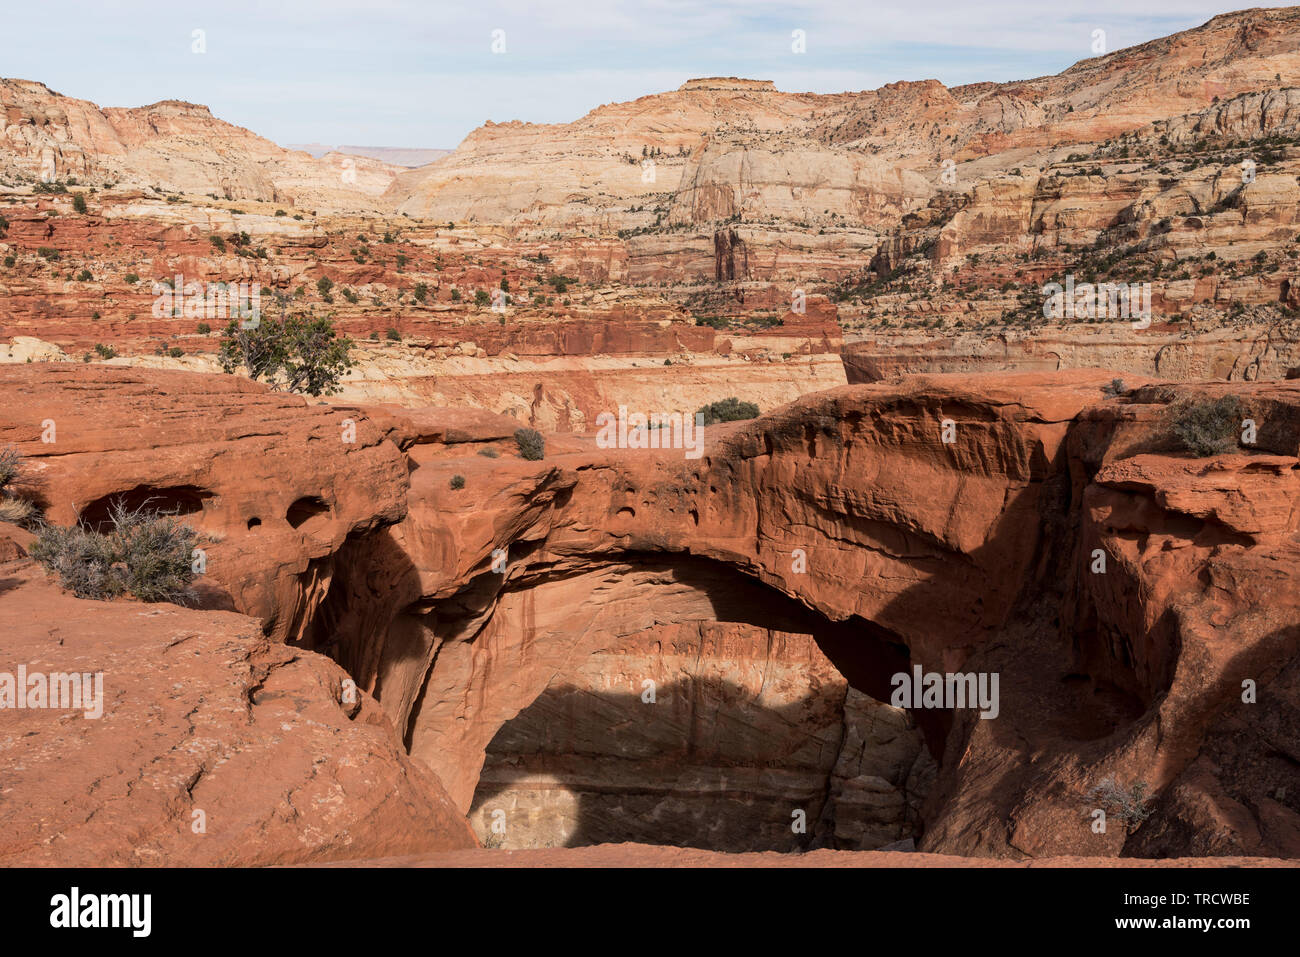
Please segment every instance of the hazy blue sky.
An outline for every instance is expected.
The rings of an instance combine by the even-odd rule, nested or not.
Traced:
[[[102,106],[137,106],[168,98],[208,104],[217,116],[280,142],[451,148],[484,120],[568,121],[599,105],[670,89],[695,76],[731,75],[774,80],[782,90],[825,92],[872,89],[894,80],[936,78],[946,84],[1027,78],[1059,71],[1092,54],[1092,31],[1104,28],[1109,51],[1197,25],[1238,6],[1209,0],[820,0],[717,0],[697,4],[676,0],[549,2],[545,0],[428,0],[271,0],[186,3],[181,0],[129,0],[8,2],[0,16],[0,75],[41,81],[64,95],[92,100]],[[192,31],[206,32],[206,54],[192,53]],[[792,53],[791,32],[806,32],[806,53]],[[504,30],[506,53],[491,52],[493,30]]]

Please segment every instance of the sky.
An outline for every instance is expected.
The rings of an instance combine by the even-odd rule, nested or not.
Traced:
[[[568,122],[598,106],[675,88],[694,76],[734,76],[775,81],[777,89],[824,93],[874,89],[888,82],[934,78],[949,86],[985,80],[1004,81],[1056,73],[1093,54],[1094,31],[1103,30],[1106,52],[1193,27],[1241,5],[1200,0],[646,0],[457,0],[224,0],[220,4],[177,0],[109,0],[7,2],[0,14],[0,76],[36,80],[62,94],[109,106],[139,106],[170,98],[206,104],[216,116],[282,143],[452,149],[475,127],[491,121]],[[803,31],[803,52],[795,52],[794,31]]]

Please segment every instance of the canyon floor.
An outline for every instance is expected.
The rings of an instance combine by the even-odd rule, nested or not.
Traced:
[[[123,110],[66,97],[33,80],[0,80],[0,449],[16,455],[0,486],[0,645],[16,674],[100,676],[100,710],[51,706],[0,674],[0,864],[11,866],[716,867],[1268,867],[1300,862],[1300,8],[1244,11],[1035,80],[948,88],[934,80],[833,95],[783,92],[767,81],[715,76],[559,124],[491,123],[423,167],[286,149],[179,100]],[[194,534],[193,587],[176,603],[102,590],[130,561],[83,574],[124,508],[158,510]],[[321,322],[346,358],[332,387],[299,391],[232,358],[251,305],[266,328]],[[733,398],[748,412],[689,431],[626,426],[629,415],[683,417]],[[972,679],[959,701],[920,695],[928,674]],[[77,527],[91,544],[51,560],[48,535]]]

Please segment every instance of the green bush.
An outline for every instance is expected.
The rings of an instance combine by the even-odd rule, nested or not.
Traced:
[[[38,255],[48,261],[52,262],[60,259],[60,254],[57,250],[50,247],[39,247],[37,251]]]
[[[454,490],[459,490],[465,488],[465,479],[463,475],[457,474],[450,479],[450,488]]]
[[[1184,449],[1198,456],[1206,456],[1223,453],[1237,446],[1237,437],[1244,409],[1236,396],[1224,396],[1214,400],[1189,400],[1175,404],[1169,411],[1172,430]]]
[[[114,348],[103,343],[95,344],[94,349],[102,359],[111,359],[119,355]]]
[[[423,303],[427,297],[428,291],[427,283],[419,282],[414,285],[413,296],[417,302]]]
[[[459,302],[462,298],[462,294],[458,288],[454,288],[451,290],[450,297],[451,301],[455,302]]]
[[[133,510],[119,500],[111,506],[109,514],[110,529],[106,534],[82,525],[71,527],[45,526],[29,550],[30,556],[58,575],[62,585],[80,598],[107,599],[130,593],[144,602],[190,603],[193,598],[193,552],[200,539],[199,533],[174,517],[142,505]]]
[[[327,277],[322,277],[317,280],[316,286],[319,294],[323,297],[328,297],[334,285],[333,281]]]
[[[500,457],[498,452],[495,448],[487,447],[480,450],[476,453],[483,457],[494,458]]]
[[[1113,398],[1124,394],[1128,391],[1124,380],[1120,378],[1113,378],[1110,383],[1102,387],[1102,391],[1105,396]]]
[[[208,335],[211,331],[211,325],[205,322],[200,322],[197,326],[197,332],[201,335]]]
[[[77,276],[77,281],[82,282],[90,282],[93,278],[92,273],[88,270],[82,269]]]
[[[209,240],[212,247],[219,252],[226,252],[226,245],[225,241],[221,236],[215,235],[210,235]]]
[[[263,316],[256,329],[244,329],[239,321],[233,321],[228,325],[218,358],[224,372],[231,373],[242,368],[249,377],[257,381],[266,380],[273,388],[315,396],[337,393],[342,375],[356,364],[347,354],[353,343],[349,338],[338,336],[330,319],[303,313],[288,316],[282,321]]]
[[[4,257],[4,266],[7,268],[12,268],[16,263],[16,257],[12,255]]]
[[[169,348],[167,354],[172,358],[179,358],[184,356],[184,349],[174,346]]]
[[[402,337],[399,331],[395,328],[390,327],[386,332],[386,337],[389,341],[400,342]]]
[[[480,289],[475,291],[475,305],[482,306],[488,305],[490,301],[490,294],[485,290]]]
[[[704,415],[704,425],[711,425],[716,423],[752,419],[757,417],[760,413],[759,407],[751,402],[742,402],[735,397],[731,397],[724,400],[718,401],[702,407],[697,412]]]
[[[129,273],[124,276],[124,282],[134,285],[139,282],[140,278],[138,274],[133,273]]]
[[[535,461],[544,459],[545,445],[544,437],[535,429],[524,427],[515,431],[514,436],[521,457],[527,460]]]
[[[76,192],[73,196],[73,206],[76,213],[85,215],[88,210],[84,194]]]

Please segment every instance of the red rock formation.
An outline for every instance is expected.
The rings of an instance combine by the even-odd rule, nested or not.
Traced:
[[[316,862],[365,855],[427,853],[475,846],[475,840],[433,776],[406,756],[383,711],[327,659],[264,638],[258,621],[234,614],[137,603],[82,601],[62,593],[26,560],[0,562],[0,624],[7,672],[102,674],[102,714],[90,717],[84,709],[29,708],[2,712],[8,745],[1,760],[8,795],[0,807],[0,862],[7,866],[244,866]]]
[[[328,589],[336,553],[347,540],[400,520],[405,513],[406,463],[398,446],[412,439],[394,419],[305,402],[301,397],[275,393],[242,378],[75,364],[0,366],[0,388],[9,400],[0,411],[0,447],[11,445],[26,457],[30,476],[53,524],[98,523],[114,499],[174,511],[208,537],[205,575],[198,581],[207,605],[238,610],[262,618],[270,635],[281,640],[299,635]]]
[[[1150,468],[1126,435],[1167,436],[1167,425],[1152,407],[1140,428],[1129,420],[1142,403],[1102,402],[1109,373],[1077,373],[1065,378],[912,379],[901,386],[841,389],[801,401],[726,438],[712,436],[698,466],[674,453],[571,453],[534,466],[517,461],[482,466],[465,457],[425,456],[413,479],[411,512],[374,560],[356,551],[325,610],[336,629],[358,637],[336,653],[404,726],[413,753],[435,768],[458,806],[468,809],[483,752],[502,725],[536,699],[564,666],[654,624],[698,620],[771,621],[787,594],[817,614],[806,626],[857,688],[887,701],[890,675],[916,664],[938,671],[992,671],[1002,675],[1002,713],[989,722],[962,713],[916,713],[940,762],[939,779],[924,812],[924,848],[978,855],[1116,854],[1126,849],[1124,826],[1094,835],[1086,815],[1087,791],[1107,777],[1145,781],[1157,794],[1187,769],[1211,726],[1229,712],[1238,677],[1253,672],[1261,687],[1272,678],[1259,662],[1293,656],[1289,604],[1249,628],[1241,618],[1235,664],[1202,654],[1222,633],[1168,610],[1198,594],[1243,615],[1253,592],[1214,585],[1222,538],[1199,539],[1201,524],[1176,520],[1146,546],[1157,563],[1127,557],[1130,518],[1113,533],[1075,530],[1079,514],[1095,515],[1124,468]],[[1224,480],[1207,481],[1183,509],[1231,508],[1245,530],[1276,526],[1244,503],[1272,502],[1288,516],[1294,493],[1272,450],[1281,434],[1295,447],[1296,390],[1260,392],[1261,448],[1229,458]],[[1290,807],[1261,811],[1259,779],[1239,785],[1252,812],[1275,815],[1267,838],[1220,842],[1220,854],[1289,854]],[[1272,564],[1288,532],[1232,540],[1250,562]],[[384,581],[398,582],[392,604],[404,609],[387,632],[377,621]],[[1110,577],[1091,579],[1091,546],[1098,538],[1111,554]],[[1202,475],[1205,465],[1175,455],[1157,474]],[[465,474],[472,498],[446,489],[452,471]],[[1099,471],[1086,464],[1108,446],[1117,463]],[[503,575],[491,572],[494,548],[508,555]],[[942,443],[943,419],[955,425],[955,442]],[[1183,823],[1187,813],[1171,804],[1164,813]],[[1250,477],[1239,494],[1222,482]],[[1189,685],[1169,681],[1188,669]],[[1171,837],[1160,852],[1181,852]]]

